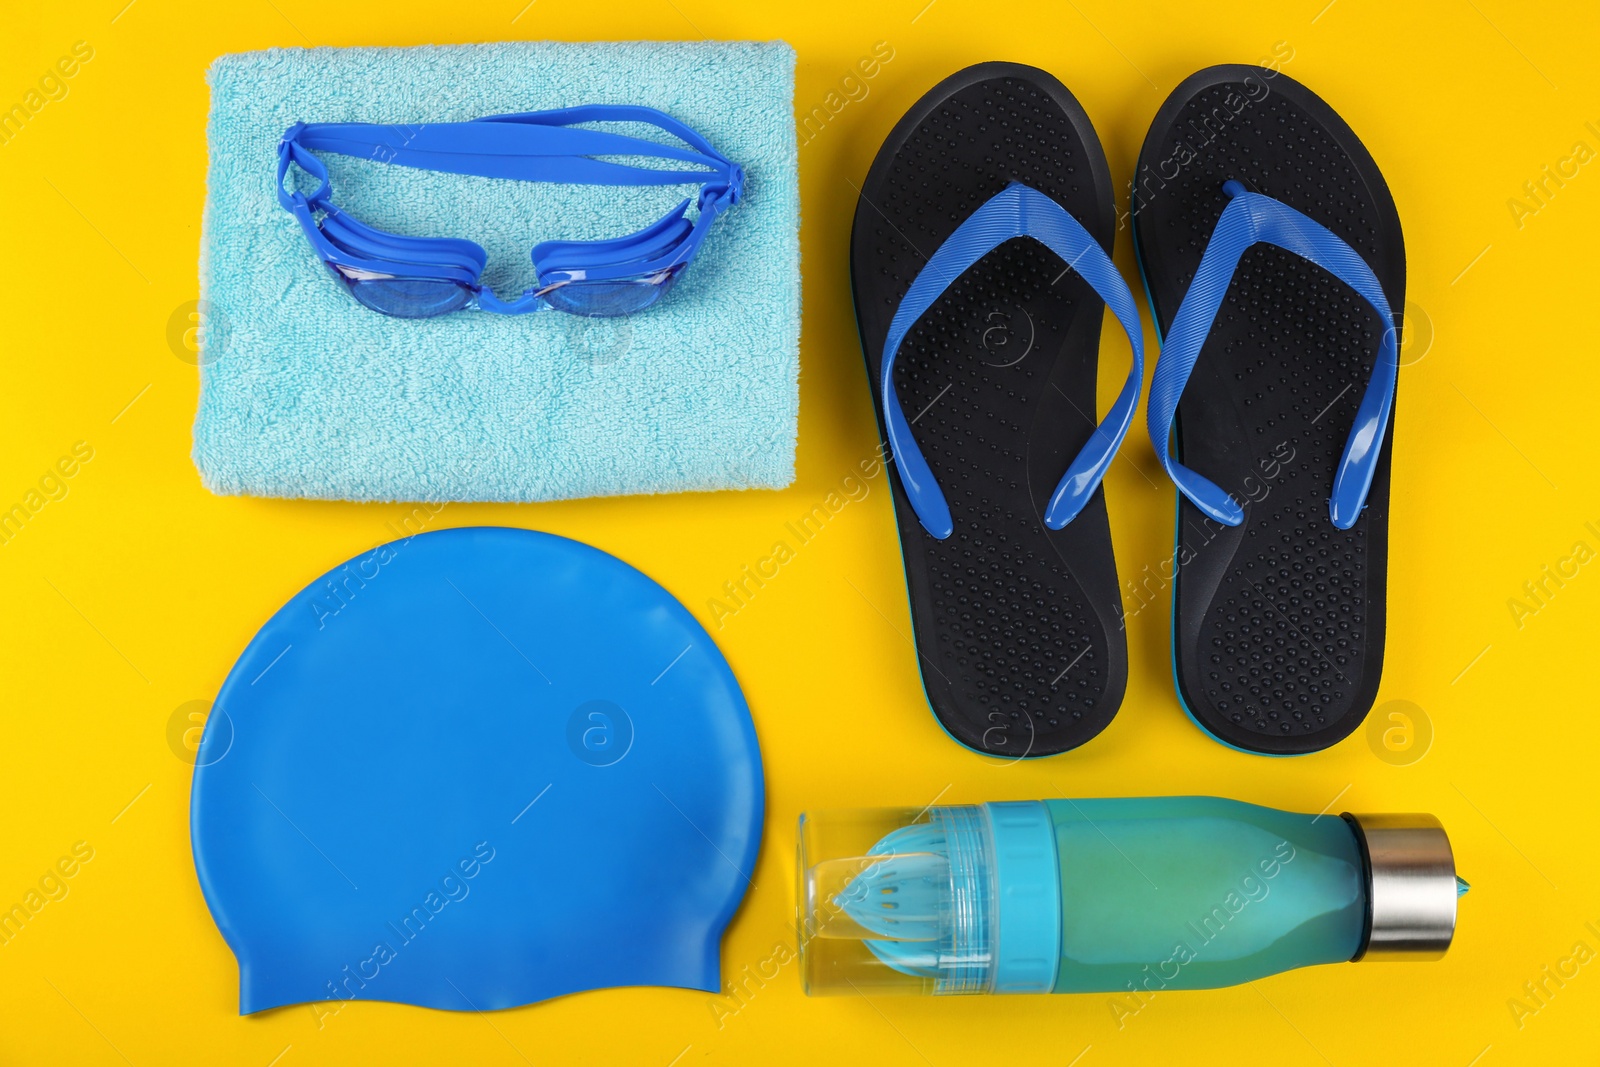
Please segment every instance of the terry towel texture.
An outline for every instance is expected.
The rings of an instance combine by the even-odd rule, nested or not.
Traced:
[[[603,495],[786,486],[792,481],[798,408],[799,271],[797,148],[793,117],[794,52],[784,43],[517,43],[418,48],[282,49],[220,57],[210,71],[209,186],[202,233],[203,367],[193,455],[206,487],[217,493],[360,500],[529,501]],[[293,121],[450,122],[590,103],[650,105],[690,125],[746,170],[745,198],[719,220],[696,259],[657,306],[629,318],[587,319],[552,311],[513,317],[466,310],[426,321],[393,319],[361,307],[327,272],[273,192],[277,141]],[[520,182],[441,174],[326,154],[335,202],[369,225],[410,235],[466,237],[489,251],[484,281],[503,297],[515,296],[534,282],[528,251],[543,239],[599,239],[633,232],[698,192],[695,186],[625,188]],[[663,141],[665,135],[649,126],[610,124],[610,129]]]

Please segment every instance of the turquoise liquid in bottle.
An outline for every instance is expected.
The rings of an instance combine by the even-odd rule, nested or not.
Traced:
[[[1365,913],[1365,882],[1359,845],[1351,826],[1337,815],[1309,816],[1211,797],[1044,801],[1054,828],[1061,892],[1060,963],[1054,992],[1212,988],[1242,983],[1293,968],[1352,960],[1360,947]]]
[[[1057,800],[803,815],[800,830],[800,956],[808,993],[896,991],[931,993],[1136,993],[1229,986],[1300,967],[1362,959],[1427,959],[1441,956],[1453,937],[1459,883],[1445,832],[1431,816],[1306,815],[1213,797]]]

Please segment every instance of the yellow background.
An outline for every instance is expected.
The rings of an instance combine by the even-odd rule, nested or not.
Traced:
[[[14,2],[0,21],[0,105],[20,100],[78,40],[95,54],[1,151],[0,508],[19,501],[80,440],[94,455],[0,552],[0,906],[19,900],[79,840],[95,855],[0,953],[0,1063],[638,1063],[1137,1063],[1595,1063],[1600,1025],[1600,962],[1590,962],[1536,1003],[1523,990],[1583,944],[1600,953],[1600,860],[1595,849],[1600,733],[1594,694],[1600,563],[1569,564],[1578,541],[1600,550],[1600,482],[1592,445],[1600,375],[1594,335],[1600,163],[1589,162],[1519,223],[1507,202],[1582,143],[1600,151],[1599,19],[1592,3],[1390,2],[1000,4],[979,0],[808,3],[785,10],[747,0],[490,0],[339,5],[318,0]],[[1131,618],[1128,698],[1113,726],[1084,750],[1014,765],[969,754],[939,732],[921,697],[888,494],[881,477],[714,635],[747,690],[767,760],[768,823],[755,884],[723,945],[725,979],[743,981],[741,998],[653,988],[596,992],[487,1016],[358,1003],[329,1018],[303,1006],[238,1018],[235,963],[206,912],[189,856],[184,704],[214,697],[236,655],[279,603],[325,569],[388,538],[402,507],[216,498],[202,489],[188,457],[198,378],[188,349],[168,342],[169,323],[196,297],[208,63],[220,53],[279,46],[700,37],[786,39],[799,51],[796,111],[810,113],[881,40],[895,57],[801,149],[805,294],[798,480],[788,491],[444,508],[435,527],[488,523],[540,528],[595,543],[654,576],[706,621],[708,600],[873,452],[875,431],[848,295],[847,240],[857,184],[891,124],[934,82],[968,63],[997,58],[1038,64],[1064,79],[1096,122],[1122,193],[1151,115],[1182,77],[1211,62],[1259,60],[1287,42],[1286,73],[1316,89],[1359,131],[1391,183],[1408,238],[1410,302],[1395,444],[1388,662],[1379,703],[1410,701],[1413,743],[1359,733],[1327,752],[1287,762],[1219,747],[1184,719],[1170,687],[1165,599]],[[1445,820],[1468,880],[1455,947],[1441,964],[1325,966],[1219,992],[1161,994],[1119,1029],[1106,998],[805,999],[791,959],[794,820],[804,808],[1194,791],[1300,810],[1425,810]],[[1173,496],[1144,433],[1142,414],[1105,486],[1124,580],[1170,554]],[[1102,405],[1120,383],[1126,348],[1108,328]],[[1577,572],[1535,606],[1522,587],[1560,565]],[[1136,278],[1126,229],[1116,261]]]

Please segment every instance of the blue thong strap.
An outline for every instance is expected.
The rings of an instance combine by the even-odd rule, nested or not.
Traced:
[[[937,539],[949,538],[954,528],[949,506],[915,440],[895,390],[893,371],[897,353],[911,327],[963,273],[1009,239],[1027,236],[1046,246],[1079,273],[1112,311],[1127,334],[1132,350],[1132,369],[1106,417],[1068,467],[1045,508],[1044,521],[1050,529],[1060,529],[1077,516],[1097,488],[1131,425],[1143,379],[1142,327],[1132,295],[1107,254],[1081,224],[1052,199],[1026,185],[1013,181],[964,220],[924,265],[897,308],[884,343],[880,385],[888,442],[907,496],[923,527]]]
[[[1389,302],[1374,272],[1359,254],[1328,229],[1280,201],[1248,191],[1234,180],[1222,187],[1231,198],[1214,229],[1200,263],[1166,335],[1152,379],[1147,415],[1150,435],[1165,469],[1183,494],[1206,515],[1226,525],[1238,526],[1245,516],[1241,505],[1218,485],[1179,462],[1171,453],[1169,440],[1177,406],[1243,254],[1256,243],[1268,243],[1295,254],[1324,269],[1348,285],[1379,314],[1384,328],[1374,368],[1337,468],[1329,503],[1330,520],[1338,529],[1349,529],[1358,520],[1373,479],[1395,394],[1397,375],[1397,333]]]

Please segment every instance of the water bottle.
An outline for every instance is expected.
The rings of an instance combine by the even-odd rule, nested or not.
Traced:
[[[1133,995],[1131,1004],[1156,991],[1224,987],[1299,967],[1348,961],[1432,960],[1443,956],[1453,938],[1458,897],[1468,886],[1457,877],[1448,837],[1430,815],[1302,815],[1211,796],[1036,801],[805,814],[799,832],[801,970],[808,994],[907,992],[928,994],[1109,992]]]

